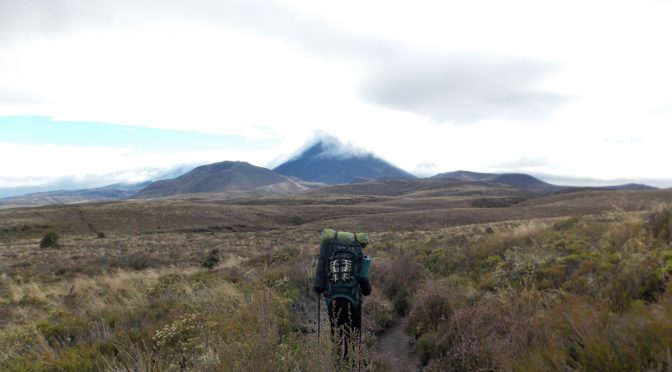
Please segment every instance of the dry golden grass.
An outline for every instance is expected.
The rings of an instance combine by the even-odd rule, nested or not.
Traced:
[[[672,190],[632,191],[601,191],[579,192],[543,197],[538,197],[510,188],[473,189],[462,187],[422,190],[396,196],[381,196],[320,193],[223,201],[190,199],[186,200],[136,200],[117,202],[0,210],[0,243],[18,242],[28,237],[38,239],[51,229],[63,235],[95,236],[99,231],[108,234],[127,235],[187,232],[243,232],[266,231],[282,228],[305,226],[310,229],[325,225],[343,225],[352,220],[351,226],[361,226],[368,231],[389,231],[397,229],[431,229],[475,223],[593,214],[620,209],[626,211],[646,210],[658,203],[672,203]]]
[[[665,370],[672,364],[652,348],[672,347],[668,335],[671,298],[668,281],[672,271],[669,206],[655,204],[669,199],[670,191],[585,193],[544,198],[507,207],[474,208],[472,203],[485,195],[437,195],[435,190],[420,190],[405,196],[310,195],[215,202],[188,200],[136,201],[0,211],[0,370],[332,370],[334,363],[327,337],[316,343],[316,299],[310,288],[317,251],[317,230],[327,226],[346,230],[371,231],[372,244],[365,251],[374,257],[374,294],[364,303],[364,370],[390,370],[383,352],[377,348],[378,336],[403,315],[407,331],[417,340],[411,346],[431,370],[488,368],[510,370],[617,369],[612,345],[600,345],[599,337],[611,339],[626,351],[616,362],[633,369]],[[50,230],[60,234],[59,248],[39,248],[40,239]],[[214,248],[220,264],[211,270],[201,267]]]

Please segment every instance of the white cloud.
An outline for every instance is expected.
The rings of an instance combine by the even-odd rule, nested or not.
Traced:
[[[248,160],[258,165],[272,164],[291,154],[318,131],[331,133],[420,175],[459,169],[482,171],[535,170],[588,178],[667,178],[671,163],[665,149],[672,138],[670,103],[672,99],[672,51],[665,46],[672,31],[672,7],[665,2],[571,0],[552,4],[530,0],[496,1],[420,1],[409,3],[382,1],[217,1],[55,0],[47,3],[7,0],[0,2],[0,115],[44,115],[66,120],[92,120],[129,125],[241,135],[256,139],[283,136],[283,145],[263,152],[182,152],[155,154],[130,149],[45,147],[27,149],[3,142],[0,155],[20,160],[14,165],[1,165],[2,174],[16,177],[81,176],[152,167],[166,167],[186,161]],[[515,160],[548,158],[549,165],[514,164]],[[456,56],[471,56],[463,66],[445,62]],[[436,89],[411,89],[415,81]],[[543,107],[536,115],[528,115],[540,101]],[[464,120],[469,126],[450,125]],[[517,68],[504,68],[515,60]]]
[[[13,160],[0,162],[0,188],[26,187],[57,184],[69,185],[74,188],[78,184],[88,187],[101,186],[116,183],[135,183],[173,174],[176,166],[204,164],[227,160],[243,160],[262,167],[272,155],[272,151],[191,151],[149,152],[126,148],[61,146],[49,145],[20,145],[0,142],[0,158]]]

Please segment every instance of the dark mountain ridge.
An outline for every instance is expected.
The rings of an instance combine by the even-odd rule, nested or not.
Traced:
[[[371,153],[357,153],[347,150],[338,141],[330,140],[321,140],[297,156],[275,168],[276,172],[284,175],[297,177],[308,181],[321,182],[329,184],[346,184],[355,181],[360,182],[375,179],[413,179],[417,177],[377,157]]]
[[[657,188],[646,185],[633,183],[606,187],[574,187],[553,185],[525,173],[483,173],[460,170],[438,174],[426,179],[419,178],[377,157],[371,153],[345,145],[333,137],[325,137],[296,156],[272,170],[237,161],[226,161],[200,166],[185,173],[187,168],[183,167],[166,176],[174,178],[130,185],[118,184],[92,189],[47,191],[0,199],[1,208],[119,200],[131,198],[157,198],[196,194],[203,198],[217,199],[292,194],[318,188],[327,185],[339,185],[344,186],[324,191],[330,193],[338,192],[343,193],[383,195],[398,195],[416,191],[437,189],[436,194],[455,194],[454,188],[468,188],[469,192],[489,193],[484,188],[511,187],[538,195],[544,195],[582,191],[615,190],[651,190]],[[452,186],[442,181],[450,181],[463,186]],[[410,182],[424,180],[429,182]]]

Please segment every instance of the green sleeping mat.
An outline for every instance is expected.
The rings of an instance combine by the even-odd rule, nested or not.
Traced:
[[[346,244],[350,244],[356,241],[365,245],[369,243],[368,234],[364,233],[355,233],[342,231],[338,231],[331,229],[322,229],[321,236],[322,243],[334,239]]]

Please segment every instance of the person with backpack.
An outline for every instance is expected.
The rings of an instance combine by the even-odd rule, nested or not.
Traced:
[[[328,310],[332,339],[337,349],[338,356],[344,360],[348,360],[348,350],[351,345],[349,341],[358,339],[361,344],[361,324],[362,296],[369,296],[372,289],[368,278],[368,274],[371,264],[371,259],[363,254],[363,249],[369,242],[368,235],[364,233],[341,232],[330,229],[324,229],[321,233],[321,242],[314,283],[315,292],[323,296]]]

